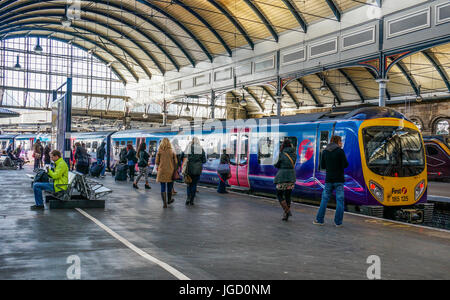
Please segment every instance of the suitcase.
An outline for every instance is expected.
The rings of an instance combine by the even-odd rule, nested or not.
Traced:
[[[104,166],[102,165],[104,164],[95,164],[91,167],[90,172],[91,176],[95,177],[99,177],[100,176]]]
[[[117,181],[125,181],[127,180],[127,176],[128,166],[125,164],[119,164],[116,166],[115,179]]]

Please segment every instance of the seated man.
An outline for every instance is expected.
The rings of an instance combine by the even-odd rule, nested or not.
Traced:
[[[42,193],[43,190],[54,192],[58,192],[62,190],[66,190],[67,186],[58,187],[57,185],[68,185],[68,174],[69,170],[66,162],[62,159],[61,154],[58,150],[53,150],[50,155],[51,160],[56,164],[55,171],[53,171],[47,167],[49,177],[53,178],[54,183],[44,183],[36,182],[33,187],[35,198],[36,205],[31,206],[31,209],[44,209]]]

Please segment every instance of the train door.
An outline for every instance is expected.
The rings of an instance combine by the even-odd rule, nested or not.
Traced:
[[[315,166],[314,173],[314,177],[317,184],[321,187],[317,191],[316,197],[320,199],[321,197],[324,186],[325,185],[326,171],[321,163],[321,160],[323,152],[329,143],[330,140],[333,133],[335,123],[326,123],[324,124],[318,124],[316,140],[317,141],[316,146]]]
[[[249,183],[248,174],[249,161],[250,147],[250,128],[243,128],[241,129],[234,129],[229,136],[229,141],[228,145],[230,146],[231,154],[230,153],[231,169],[232,177],[229,181],[230,185],[238,186],[246,188],[250,187]]]

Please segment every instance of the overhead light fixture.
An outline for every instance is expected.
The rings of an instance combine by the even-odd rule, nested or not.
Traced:
[[[142,117],[144,118],[142,119],[148,119],[149,115],[148,117],[148,114],[144,113]]]
[[[41,46],[40,45],[40,39],[38,36],[37,41],[37,43],[35,47],[34,46],[34,51],[40,53],[42,53],[43,50]]]
[[[248,103],[246,99],[245,98],[244,91],[242,94],[242,98],[239,103],[240,103],[240,105],[244,107],[248,105]]]
[[[20,70],[21,68],[21,66],[19,62],[19,55],[17,55],[17,61],[14,67],[16,70]]]
[[[187,113],[190,113],[190,109],[188,104],[185,109],[186,114]]]
[[[71,25],[71,21],[72,20],[68,19],[67,14],[68,9],[66,5],[64,14],[60,21],[63,27],[70,27]]]
[[[323,75],[322,83],[320,87],[320,92],[324,97],[327,94],[329,89],[328,88],[325,83],[325,78]]]
[[[416,100],[415,98],[416,102],[417,102],[419,103],[423,101],[423,97],[421,95],[421,87],[419,84],[418,88],[418,92],[416,96]]]

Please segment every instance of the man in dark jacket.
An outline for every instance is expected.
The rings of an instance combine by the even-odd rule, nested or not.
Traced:
[[[102,171],[101,172],[101,176],[103,177],[105,176],[106,166],[105,160],[106,152],[106,148],[105,150],[106,143],[103,141],[97,150],[97,164],[99,165],[103,165]]]
[[[323,225],[327,204],[334,190],[336,191],[336,201],[337,205],[336,209],[334,222],[336,227],[342,226],[344,210],[344,184],[345,180],[344,175],[344,169],[349,166],[345,153],[342,148],[342,140],[340,136],[332,136],[330,143],[323,152],[321,160],[321,164],[322,168],[326,169],[326,175],[325,186],[322,195],[322,201],[317,216],[313,223],[317,225]]]

